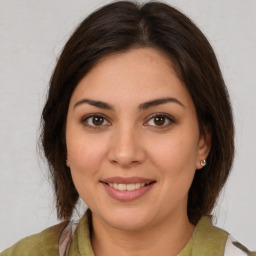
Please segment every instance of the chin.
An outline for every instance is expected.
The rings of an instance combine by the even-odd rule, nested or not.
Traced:
[[[112,223],[109,223],[112,227],[116,229],[130,232],[134,231],[143,230],[148,224],[148,223],[145,219],[143,220],[138,220],[135,216],[134,218],[126,219],[115,219],[110,222]]]
[[[114,228],[121,230],[127,231],[131,231],[142,230],[151,223],[152,223],[153,217],[152,210],[148,213],[143,211],[142,209],[137,209],[134,208],[130,209],[119,209],[115,211],[113,211],[102,217],[104,218],[106,223]]]

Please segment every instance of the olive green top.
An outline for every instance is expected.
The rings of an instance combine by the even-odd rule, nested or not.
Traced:
[[[227,232],[212,225],[210,218],[206,217],[202,217],[198,223],[194,232],[184,249],[180,252],[179,256],[233,256],[232,252],[239,253],[237,255],[243,255],[256,256],[256,252],[250,252],[244,247],[238,243],[238,247],[234,242],[230,243],[236,245],[231,251],[226,248],[227,240],[229,236]],[[0,256],[41,256],[46,255],[55,256],[59,256],[59,245],[60,237],[68,223],[69,222],[63,222],[55,226],[49,228],[40,233],[23,239],[13,246],[0,254]],[[80,221],[71,239],[65,254],[67,256],[94,256],[90,240],[90,213],[88,210],[87,212]],[[235,248],[235,251],[232,250]]]

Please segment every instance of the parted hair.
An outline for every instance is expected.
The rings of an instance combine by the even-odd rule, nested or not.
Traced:
[[[212,140],[210,152],[207,159],[207,166],[202,170],[197,170],[189,191],[187,213],[191,223],[196,224],[201,216],[211,214],[220,192],[226,181],[231,169],[234,153],[234,130],[231,106],[228,93],[214,52],[209,42],[196,25],[186,16],[176,9],[164,3],[158,2],[149,2],[144,4],[128,1],[117,1],[102,7],[91,14],[77,27],[64,47],[59,57],[50,81],[49,89],[45,105],[42,114],[41,145],[49,166],[50,176],[54,186],[58,219],[66,220],[70,218],[79,196],[72,179],[70,170],[66,165],[67,150],[65,140],[65,130],[67,113],[70,99],[73,92],[78,83],[97,62],[108,55],[140,47],[151,47],[164,53],[173,62],[177,74],[188,90],[193,100],[196,109],[200,132],[203,136],[205,127],[211,131]]]

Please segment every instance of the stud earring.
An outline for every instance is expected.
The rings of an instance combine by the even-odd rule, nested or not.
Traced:
[[[207,161],[205,160],[201,160],[200,163],[202,167],[205,167],[207,165]]]
[[[69,167],[70,167],[70,164],[69,159],[66,159],[66,166]]]

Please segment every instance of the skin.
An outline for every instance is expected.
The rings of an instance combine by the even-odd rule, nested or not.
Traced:
[[[92,211],[93,230],[91,239],[94,252],[96,256],[105,255],[176,255],[182,250],[193,233],[194,227],[188,220],[187,211],[187,204],[188,192],[197,169],[201,169],[200,161],[207,158],[210,148],[210,135],[207,131],[204,137],[200,135],[197,117],[194,104],[190,95],[186,88],[175,73],[172,62],[163,54],[155,49],[147,48],[139,48],[106,57],[99,62],[78,84],[72,95],[68,111],[66,129],[66,137],[69,165],[74,183],[80,196]],[[116,200],[109,195],[100,181],[114,176],[125,177],[141,177],[156,181],[147,193],[137,199],[127,202]],[[169,97],[176,100],[141,109],[137,108],[145,102]],[[99,106],[93,106],[87,102],[80,102],[86,99],[104,102],[111,105],[113,109],[105,109]],[[99,113],[104,116],[100,125],[95,125],[95,120],[87,115]],[[151,115],[161,113],[163,122],[159,122]]]

